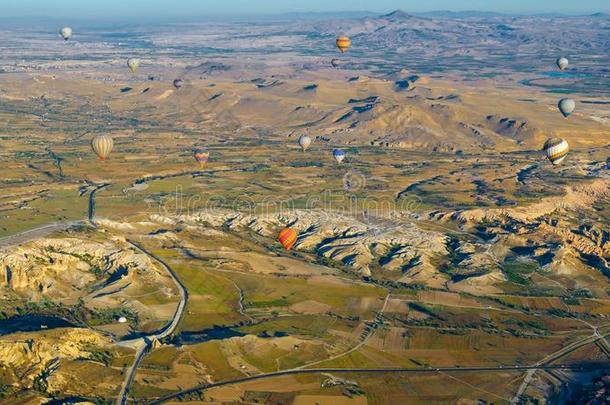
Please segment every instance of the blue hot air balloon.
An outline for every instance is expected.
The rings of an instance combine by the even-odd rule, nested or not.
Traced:
[[[334,149],[333,152],[333,156],[337,163],[342,163],[346,156],[346,154],[343,150],[339,149]]]

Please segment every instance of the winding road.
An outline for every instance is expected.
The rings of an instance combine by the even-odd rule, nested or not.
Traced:
[[[161,340],[171,335],[177,327],[185,311],[188,300],[188,291],[171,268],[162,260],[146,250],[139,244],[131,240],[127,240],[128,244],[137,251],[147,256],[151,261],[159,263],[170,275],[179,292],[181,299],[171,320],[162,331],[145,337],[131,340],[116,342],[120,346],[132,348],[136,350],[134,361],[127,372],[116,403],[122,405],[126,404],[131,386],[140,363],[155,341]],[[43,238],[52,233],[65,230],[78,225],[87,225],[96,227],[95,222],[96,193],[111,185],[109,182],[97,186],[90,192],[89,197],[87,220],[80,220],[54,223],[32,229],[0,239],[0,248],[18,245],[31,240]]]
[[[171,321],[161,332],[141,338],[119,342],[118,344],[122,346],[131,347],[136,349],[136,355],[131,366],[127,371],[122,387],[116,402],[117,405],[126,405],[130,389],[140,364],[145,355],[152,346],[155,341],[161,340],[171,335],[177,327],[185,311],[188,300],[188,291],[171,268],[162,260],[153,254],[144,249],[142,246],[131,240],[127,240],[127,243],[139,252],[160,264],[170,275],[180,294],[181,299],[178,305]]]

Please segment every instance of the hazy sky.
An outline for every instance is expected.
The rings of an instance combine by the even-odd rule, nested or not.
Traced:
[[[0,17],[26,17],[30,16],[45,17],[88,18],[135,18],[192,17],[216,14],[263,14],[292,12],[353,11],[374,11],[385,12],[397,9],[415,12],[437,10],[475,10],[514,13],[562,13],[581,14],[601,11],[610,13],[610,0],[424,0],[264,0],[0,0]]]

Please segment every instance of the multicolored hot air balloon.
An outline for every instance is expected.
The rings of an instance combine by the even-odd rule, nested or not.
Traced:
[[[558,107],[559,109],[562,114],[565,118],[569,117],[573,112],[575,110],[576,104],[574,100],[566,98],[559,100]]]
[[[340,53],[345,53],[351,46],[351,41],[349,37],[345,36],[341,36],[336,39],[336,44],[337,48],[342,52]]]
[[[177,79],[173,81],[173,84],[176,89],[180,89],[184,85],[184,81],[181,79]]]
[[[194,157],[195,161],[199,163],[200,168],[203,168],[206,163],[208,162],[210,153],[208,149],[204,148],[199,148],[194,150]]]
[[[543,150],[548,160],[554,165],[558,165],[565,159],[569,152],[569,144],[564,139],[558,138],[550,138],[544,143]]]
[[[295,243],[296,243],[298,235],[296,231],[290,228],[286,228],[281,231],[280,232],[278,236],[278,240],[283,246],[286,250],[291,250]]]
[[[65,41],[69,40],[72,35],[73,35],[73,31],[72,28],[68,27],[63,27],[59,32],[61,36]]]
[[[92,150],[96,153],[101,160],[106,160],[110,154],[112,150],[114,145],[113,140],[110,136],[106,135],[98,135],[93,138],[91,144]]]
[[[561,57],[557,59],[556,63],[560,70],[566,70],[569,64],[569,60],[568,59],[564,57]]]
[[[311,138],[307,135],[302,135],[299,139],[299,144],[304,152],[308,149],[312,142]]]
[[[135,74],[137,71],[140,63],[140,59],[136,58],[130,58],[129,60],[128,58],[127,64],[133,74]]]
[[[343,150],[339,149],[334,149],[333,152],[333,156],[337,163],[342,163],[346,156],[346,154]]]

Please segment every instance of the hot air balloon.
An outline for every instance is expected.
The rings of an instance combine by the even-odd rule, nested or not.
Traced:
[[[571,99],[565,98],[566,99],[561,99],[558,104],[558,108],[565,118],[569,117],[573,112],[574,111],[576,106],[575,101]]]
[[[310,137],[306,135],[302,135],[299,139],[299,144],[304,152],[308,149],[312,142],[311,138]]]
[[[209,159],[209,152],[207,149],[203,148],[199,148],[194,151],[194,158],[199,164],[201,169],[207,163]]]
[[[118,319],[118,323],[121,323],[122,324],[127,322],[127,318],[125,317],[119,317]]]
[[[68,27],[63,27],[59,32],[62,38],[66,41],[73,35],[73,31],[72,28]]]
[[[298,236],[296,231],[290,228],[285,228],[280,232],[278,236],[278,240],[283,246],[286,250],[290,250],[293,247],[297,240],[297,236]]]
[[[140,62],[141,61],[137,58],[130,58],[129,60],[128,58],[127,64],[131,71],[131,72],[135,74],[137,72]]]
[[[334,149],[333,152],[333,156],[337,163],[342,163],[346,156],[346,153],[342,150],[338,149]]]
[[[336,45],[339,50],[343,53],[345,53],[351,46],[351,40],[346,36],[341,36],[336,39]]]
[[[339,59],[335,58],[331,60],[331,64],[334,68],[338,68],[340,65],[341,61]]]
[[[554,165],[559,165],[565,158],[569,152],[569,144],[564,139],[558,138],[549,138],[545,143],[543,147],[543,151],[550,162]]]
[[[176,89],[180,89],[184,84],[184,81],[181,79],[177,79],[173,81],[173,84]]]
[[[569,63],[569,61],[568,59],[564,57],[561,57],[557,59],[556,63],[560,70],[564,70],[568,67]]]
[[[105,160],[110,154],[113,148],[113,140],[110,136],[106,135],[97,135],[92,139],[91,145],[93,150],[98,156],[101,160]]]

